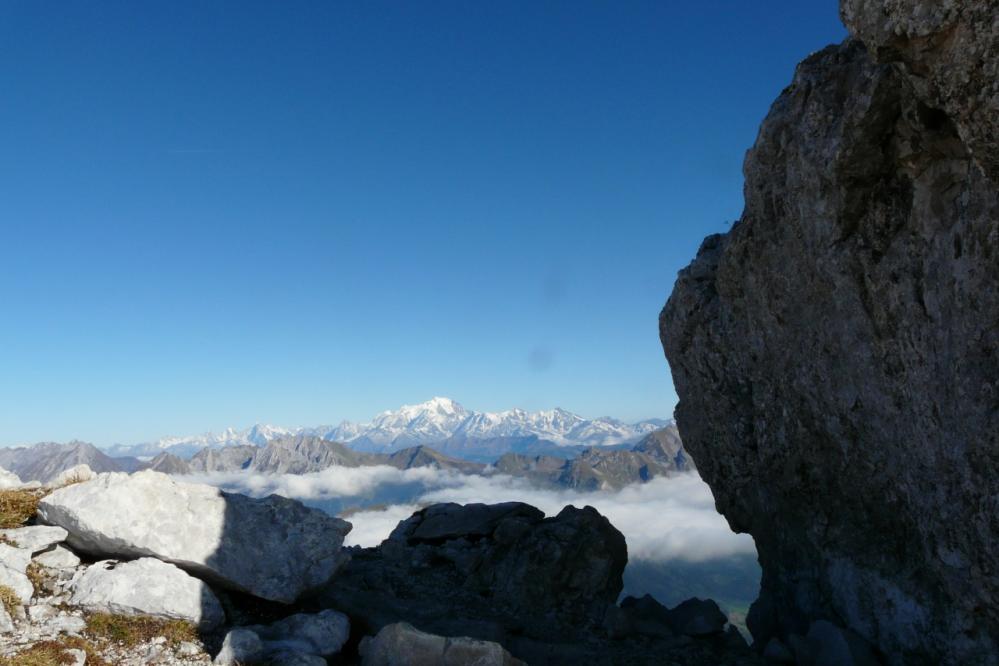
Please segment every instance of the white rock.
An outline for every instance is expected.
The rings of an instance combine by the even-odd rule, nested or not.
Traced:
[[[4,468],[0,467],[0,489],[13,489],[20,488],[22,484],[21,479],[14,473],[9,471]]]
[[[473,664],[477,666],[524,666],[523,662],[513,657],[497,643],[464,637],[448,638],[419,631],[407,623],[397,623],[383,627],[373,639],[367,638],[361,643],[362,666],[417,666]]]
[[[198,655],[202,653],[202,648],[195,643],[188,641],[183,641],[177,646],[176,651],[178,655],[188,657]]]
[[[19,598],[22,604],[29,604],[34,594],[34,588],[30,581],[23,571],[17,571],[6,566],[0,565],[0,585],[11,588]]]
[[[0,530],[1,536],[15,543],[17,547],[36,553],[44,550],[55,544],[65,541],[68,535],[67,531],[61,527],[41,525]]]
[[[49,484],[52,487],[61,487],[68,484],[82,482],[92,480],[97,476],[93,470],[86,464],[81,463],[65,470],[59,473]]]
[[[14,623],[11,617],[2,604],[0,604],[0,634],[12,633],[15,629]]]
[[[253,630],[238,628],[228,632],[224,639],[221,650],[215,658],[213,663],[219,666],[232,666],[243,663],[251,663],[259,660],[263,654],[263,644],[259,637]]]
[[[44,567],[52,569],[63,570],[74,569],[80,565],[80,558],[67,548],[60,545],[56,545],[49,550],[44,551],[34,556],[33,561]]]
[[[86,626],[86,621],[81,617],[70,615],[61,615],[45,621],[43,627],[53,635],[62,633],[73,634],[77,634],[83,631]]]
[[[45,604],[36,604],[28,607],[27,613],[30,620],[35,623],[40,623],[57,616],[58,614],[58,610],[52,606]]]
[[[269,654],[280,652],[294,652],[322,656],[329,656],[338,653],[350,636],[350,625],[347,616],[334,610],[325,610],[315,614],[295,614],[266,626],[252,626],[246,628],[255,632],[264,643],[265,652]]]
[[[122,563],[106,560],[91,565],[72,585],[71,604],[90,610],[127,615],[147,615],[186,620],[206,628],[218,626],[225,618],[219,601],[204,582],[191,576],[173,565],[151,558],[143,558],[135,561]]]
[[[31,551],[1,543],[0,543],[0,565],[21,573],[25,573],[28,565],[31,560]]]
[[[307,591],[325,584],[348,558],[341,550],[343,538],[350,530],[351,524],[277,495],[259,499],[223,492],[212,486],[182,482],[161,473],[148,470],[131,475],[120,473],[101,474],[94,480],[56,490],[39,503],[40,520],[63,527],[70,533],[67,541],[74,549],[99,556],[154,557],[174,564],[214,582],[270,600],[291,603]]]

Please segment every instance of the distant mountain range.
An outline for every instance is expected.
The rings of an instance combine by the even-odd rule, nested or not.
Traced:
[[[673,425],[648,434],[633,447],[591,447],[572,457],[536,456],[507,453],[492,464],[474,462],[446,455],[427,446],[419,445],[390,453],[374,453],[358,451],[343,444],[311,435],[301,434],[271,441],[264,446],[242,445],[219,448],[204,448],[187,461],[165,451],[148,463],[149,468],[169,474],[252,472],[266,474],[304,474],[318,472],[333,467],[357,467],[387,465],[402,470],[427,467],[469,474],[504,474],[528,479],[536,486],[597,490],[619,489],[627,485],[694,469]]]
[[[245,430],[227,429],[223,432],[184,437],[169,437],[147,443],[106,447],[105,452],[112,457],[150,458],[165,452],[186,460],[204,448],[216,449],[237,446],[262,446],[279,439],[301,435],[349,444],[353,450],[374,453],[389,453],[420,445],[431,445],[442,452],[473,460],[490,461],[508,451],[530,455],[551,454],[570,455],[588,447],[633,444],[646,435],[669,424],[667,420],[651,419],[631,424],[609,417],[587,419],[563,409],[532,412],[516,409],[499,412],[474,412],[447,398],[436,397],[426,402],[380,413],[369,422],[361,424],[345,421],[336,426],[286,428],[259,424]],[[560,447],[575,447],[561,452]]]
[[[97,472],[154,470],[177,475],[225,472],[252,472],[264,474],[307,474],[335,467],[351,468],[386,465],[402,470],[429,467],[465,474],[503,474],[527,479],[537,486],[595,490],[618,489],[626,485],[694,469],[674,426],[670,425],[648,434],[636,444],[585,448],[565,446],[558,449],[564,456],[530,455],[507,451],[488,464],[450,456],[423,444],[388,453],[365,452],[315,435],[297,434],[274,439],[263,445],[239,444],[204,448],[187,460],[165,450],[152,459],[143,461],[132,457],[111,457],[90,444],[76,441],[64,444],[42,443],[27,447],[0,449],[0,467],[13,472],[24,481],[50,482],[65,470],[84,463]]]

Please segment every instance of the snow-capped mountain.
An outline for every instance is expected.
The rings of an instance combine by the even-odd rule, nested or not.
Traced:
[[[104,450],[113,457],[130,456],[142,458],[151,457],[166,452],[186,458],[205,448],[220,448],[239,445],[247,445],[262,446],[273,440],[295,434],[302,429],[288,429],[271,425],[257,424],[241,431],[230,427],[218,433],[209,432],[198,435],[162,438],[156,441],[129,445],[113,445]]]
[[[537,438],[562,446],[603,446],[635,442],[648,433],[669,423],[665,420],[652,419],[632,424],[608,417],[587,419],[561,408],[535,412],[516,409],[498,412],[474,412],[448,398],[436,397],[426,402],[381,412],[368,423],[342,422],[338,425],[291,429],[259,424],[244,430],[229,428],[221,432],[185,437],[168,437],[153,442],[129,446],[117,445],[108,449],[110,455],[149,457],[165,451],[187,458],[200,449],[244,445],[262,446],[273,440],[292,435],[305,434],[350,444],[353,448],[369,451],[393,451],[414,445],[439,443],[449,440],[493,440],[499,438]]]

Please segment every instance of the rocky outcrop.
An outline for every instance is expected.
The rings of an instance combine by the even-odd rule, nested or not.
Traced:
[[[130,562],[101,561],[89,566],[72,584],[70,604],[87,610],[125,615],[145,615],[184,620],[206,629],[215,628],[224,622],[225,616],[217,598],[208,586],[175,566],[153,558],[141,558]]]
[[[66,541],[76,549],[100,557],[153,557],[173,564],[217,584],[269,600],[288,603],[329,581],[343,563],[342,542],[351,524],[277,495],[259,499],[222,492],[211,486],[179,482],[166,475],[148,470],[130,475],[118,473],[62,488],[45,497],[39,505],[39,518],[46,523],[62,527],[70,533]]]
[[[878,648],[891,663],[999,663],[999,519],[999,385],[999,254],[997,168],[997,27],[995,3],[845,0],[842,15],[860,40],[828,48],[805,59],[767,117],[745,164],[745,212],[728,234],[706,238],[694,262],[682,272],[661,317],[660,332],[680,399],[675,415],[684,441],[734,530],[753,534],[763,569],[762,590],[747,623],[761,647],[775,637],[787,646],[822,633],[820,621],[848,629]]]
[[[366,639],[361,648],[362,666],[457,666],[471,664],[478,666],[524,666],[524,662],[513,657],[497,643],[464,637],[449,638],[422,632],[405,623],[396,623],[382,628],[374,638]]]
[[[628,557],[623,536],[595,509],[567,507],[550,519],[530,505],[515,502],[492,505],[433,504],[399,524],[390,537],[377,548],[353,549],[351,561],[319,598],[319,604],[346,612],[360,635],[374,635],[401,621],[435,636],[428,639],[437,658],[449,635],[496,643],[515,657],[535,666],[590,663],[653,664],[670,663],[757,664],[743,639],[722,632],[726,619],[712,602],[697,602],[669,610],[652,601],[668,618],[654,636],[642,632],[634,620],[649,604],[635,610],[614,605],[622,589],[622,573]],[[366,650],[364,663],[373,658]],[[698,633],[684,633],[692,626]]]
[[[930,107],[942,110],[955,126],[972,159],[993,182],[999,182],[999,24],[996,20],[996,5],[988,0],[941,1],[923,0],[842,0],[841,17],[852,33],[862,40],[875,60],[884,63],[900,63],[918,98]]]

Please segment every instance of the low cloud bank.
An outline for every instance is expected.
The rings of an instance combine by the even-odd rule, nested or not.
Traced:
[[[385,466],[357,468],[334,467],[317,473],[301,475],[267,475],[242,473],[199,475],[191,479],[255,496],[261,496],[273,493],[294,498],[333,513],[347,511],[354,528],[347,540],[348,545],[374,546],[381,542],[399,522],[426,504],[441,502],[458,503],[520,501],[534,505],[550,516],[557,514],[565,505],[593,506],[610,520],[626,537],[631,561],[659,562],[677,559],[693,562],[736,556],[756,555],[752,537],[732,533],[723,517],[715,511],[713,497],[707,485],[696,474],[684,474],[629,486],[619,491],[583,492],[535,488],[524,480],[503,475],[482,476],[466,475],[429,468],[401,470]]]

